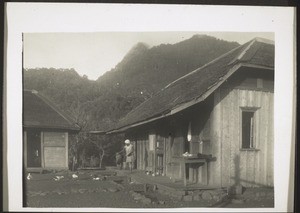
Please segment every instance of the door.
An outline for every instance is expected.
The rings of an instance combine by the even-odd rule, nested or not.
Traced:
[[[154,157],[154,162],[156,175],[165,175],[166,173],[166,138],[160,135],[157,135],[156,138],[155,148],[154,153],[155,159]]]
[[[28,131],[27,134],[27,167],[41,167],[41,133],[37,131]]]

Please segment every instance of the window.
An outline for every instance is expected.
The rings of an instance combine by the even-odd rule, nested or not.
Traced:
[[[150,135],[149,133],[149,151],[153,151],[155,147],[156,138],[156,134],[151,133]]]
[[[242,111],[242,149],[249,149],[254,148],[254,113],[256,112],[252,111]]]
[[[192,138],[192,129],[191,122],[189,122],[188,127],[186,140],[184,140],[184,152],[188,152],[192,151],[189,149],[191,148],[190,145]]]

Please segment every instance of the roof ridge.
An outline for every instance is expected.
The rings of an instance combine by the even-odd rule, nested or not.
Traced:
[[[228,64],[234,63],[236,61],[241,59],[251,47],[256,41],[256,39],[253,39],[239,55],[231,62]]]
[[[245,49],[234,59],[229,63],[226,65],[230,65],[236,62],[241,61],[241,60],[243,57],[247,52],[253,45],[256,42],[267,44],[269,44],[274,45],[274,41],[267,39],[259,37],[257,37],[253,38],[253,39],[248,42],[250,42],[249,45],[247,45]],[[251,56],[253,57],[256,53],[257,51]]]
[[[256,37],[252,40],[256,40],[258,42],[269,44],[273,44],[273,46],[275,42],[273,40],[260,37]]]
[[[246,53],[256,41],[256,38],[253,39],[246,43],[249,43],[241,53],[237,55],[234,59],[227,64],[228,65],[234,64],[235,62],[240,60]]]
[[[236,57],[233,61],[228,64],[230,64],[234,63],[236,60],[242,58],[242,57],[246,52],[253,44],[255,41],[268,44],[274,44],[274,41],[273,41],[269,39],[258,37],[256,37],[251,40],[225,53],[211,61],[196,69],[177,79],[170,83],[161,90],[163,90],[169,87],[178,81],[194,73],[199,71],[199,70],[203,69],[231,53],[239,48],[241,48],[248,43],[249,43],[246,47],[244,51]]]
[[[175,83],[185,78],[190,75],[195,73],[202,69],[203,69],[208,66],[219,60],[224,57],[240,48],[242,48],[243,45],[246,45],[244,44],[239,46],[238,46],[216,58],[200,67],[194,70],[179,78],[170,83],[162,89],[162,90],[166,89],[171,86]]]

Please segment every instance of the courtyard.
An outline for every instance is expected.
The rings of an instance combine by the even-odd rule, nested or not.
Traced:
[[[162,177],[151,177],[138,171],[131,172],[124,170],[118,170],[114,167],[106,170],[84,170],[75,172],[67,171],[43,173],[32,173],[26,178],[24,194],[24,205],[27,207],[62,207],[119,208],[183,208],[212,207],[235,208],[250,208],[255,207],[257,208],[274,207],[274,195],[273,188],[251,188],[244,190],[243,194],[232,196],[224,189],[204,189],[196,188],[184,191],[180,189],[172,192],[172,181],[168,183],[161,181]],[[181,183],[174,183],[175,186]],[[142,179],[147,181],[141,181]]]

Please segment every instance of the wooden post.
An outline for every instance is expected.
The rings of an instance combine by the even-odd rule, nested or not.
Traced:
[[[66,165],[65,165],[67,169],[68,167],[68,132],[66,132],[65,135],[65,141],[66,145],[65,146],[66,160]]]
[[[45,168],[44,153],[44,134],[41,130],[41,135],[40,133],[41,137],[41,167],[44,168]]]
[[[203,167],[202,170],[202,177],[203,183],[204,185],[208,185],[208,165],[206,164],[208,164],[206,160],[202,166]]]
[[[164,136],[164,140],[163,153],[163,171],[162,171],[165,176],[166,174],[166,144],[167,140]]]
[[[186,163],[183,161],[182,160],[183,174],[184,186],[188,185],[187,184],[186,173]]]
[[[24,143],[24,148],[23,151],[24,149],[23,155],[24,153],[24,160],[23,158],[24,162],[24,166],[26,170],[27,166],[27,131],[24,131],[24,139],[23,137]]]

